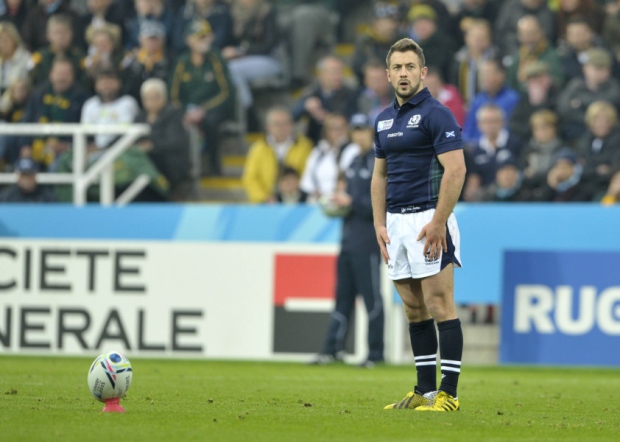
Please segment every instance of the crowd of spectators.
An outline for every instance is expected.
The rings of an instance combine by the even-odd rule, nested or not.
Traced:
[[[266,115],[263,136],[249,148],[242,180],[250,203],[320,201],[328,195],[359,150],[348,134],[352,116],[362,113],[374,121],[378,113],[393,102],[393,93],[385,75],[385,56],[390,45],[401,37],[413,37],[425,51],[428,73],[426,83],[432,95],[450,108],[463,128],[468,174],[462,197],[463,201],[618,201],[620,176],[620,0],[403,0],[399,1],[263,0],[0,0],[0,119],[5,122],[146,123],[152,127],[151,135],[137,141],[133,161],[150,162],[165,184],[160,200],[186,201],[191,195],[190,133],[197,134],[204,160],[203,175],[222,175],[221,138],[223,123],[251,115]],[[60,170],[72,152],[71,137],[0,136],[1,170],[22,170],[29,174]],[[269,109],[259,109],[253,92],[266,85],[287,91],[286,98]],[[99,135],[88,139],[88,159],[93,161],[115,141],[115,136]],[[353,45],[351,56],[339,57],[334,50],[339,42]]]

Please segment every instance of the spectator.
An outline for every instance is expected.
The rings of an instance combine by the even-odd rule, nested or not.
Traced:
[[[56,57],[61,57],[67,59],[72,62],[77,81],[81,82],[83,74],[84,53],[74,44],[74,35],[71,16],[64,14],[58,14],[51,17],[46,26],[46,34],[49,45],[32,54],[32,60],[33,67],[32,72],[32,80],[35,87],[40,85],[47,80],[53,63]]]
[[[89,27],[87,34],[87,41],[89,45],[88,54],[84,62],[87,76],[90,81],[94,81],[98,71],[103,70],[116,70],[120,69],[123,58],[123,54],[121,44],[121,31],[116,25],[110,24],[105,24],[98,27]]]
[[[563,149],[556,156],[552,168],[548,171],[546,183],[537,192],[537,200],[549,202],[581,202],[592,201],[594,194],[593,190],[587,181],[583,179],[583,169],[574,152],[569,149]]]
[[[119,44],[122,48],[125,42],[124,29],[125,19],[121,5],[117,2],[112,0],[86,0],[87,12],[82,18],[80,27],[88,33],[89,28],[96,28],[107,25],[115,25],[121,31]]]
[[[464,37],[470,28],[472,23],[477,22],[485,22],[489,24],[495,23],[499,10],[500,2],[493,0],[462,0],[454,16],[452,28],[453,39],[459,47],[466,43]]]
[[[39,0],[38,5],[29,11],[22,28],[22,34],[25,43],[28,49],[33,52],[38,51],[52,43],[49,39],[49,35],[41,31],[49,28],[47,24],[50,17],[61,14],[66,17],[62,20],[69,23],[68,26],[74,38],[74,43],[79,47],[83,47],[83,30],[79,28],[80,23],[78,15],[67,0]]]
[[[317,65],[317,83],[309,88],[306,92],[295,104],[293,108],[293,116],[296,121],[304,117],[308,117],[308,122],[306,135],[316,144],[321,136],[324,119],[328,113],[338,113],[348,117],[353,114],[356,95],[354,89],[344,83],[344,66],[342,61],[333,55],[329,55],[320,60]]]
[[[371,122],[374,122],[379,113],[392,103],[394,99],[394,95],[392,87],[386,77],[385,63],[377,59],[373,59],[368,61],[364,68],[364,83],[357,99],[357,112],[362,113],[368,116]]]
[[[191,183],[189,179],[190,159],[189,136],[183,124],[183,111],[168,104],[168,96],[166,83],[162,80],[157,78],[151,78],[142,83],[141,90],[141,96],[144,109],[136,118],[135,122],[149,124],[151,128],[150,134],[138,141],[138,147],[146,152],[157,168],[168,181],[170,185],[169,199],[173,201],[185,201],[191,194]]]
[[[503,110],[505,118],[509,118],[520,99],[519,93],[506,85],[506,72],[500,60],[496,58],[483,62],[480,72],[480,92],[474,97],[466,117],[463,129],[462,136],[465,141],[477,142],[481,135],[480,129],[477,124],[477,114],[479,109],[487,104],[493,104],[499,107]]]
[[[274,107],[268,111],[266,118],[266,136],[253,143],[249,150],[244,168],[242,181],[249,201],[253,203],[273,202],[275,200],[276,184],[280,172],[285,166],[294,169],[299,177],[303,174],[307,160],[313,148],[311,141],[304,136],[295,134],[293,124],[291,112],[285,107]]]
[[[15,123],[20,122],[23,118],[26,104],[29,98],[31,91],[31,87],[27,77],[16,79],[0,99],[0,121],[10,123]],[[4,165],[14,163],[18,158],[20,147],[18,143],[18,137],[4,135],[0,135],[0,172]]]
[[[155,21],[159,22],[165,27],[167,36],[173,36],[176,22],[176,17],[170,7],[165,4],[164,0],[134,0],[136,15],[127,22],[126,29],[126,40],[125,50],[132,50],[139,46],[139,34],[141,25],[145,21]],[[172,39],[168,39],[168,48],[172,48]]]
[[[568,140],[576,140],[586,129],[585,116],[588,106],[592,103],[599,100],[605,100],[613,104],[617,109],[620,105],[620,83],[615,79],[611,77],[611,57],[607,51],[599,48],[593,48],[586,52],[587,60],[583,66],[584,78],[575,78],[570,81],[559,95],[558,99],[557,110],[562,122],[562,133],[564,138]]]
[[[512,157],[510,157],[498,165],[494,182],[483,192],[482,201],[499,202],[518,202],[531,201],[533,195],[532,190],[532,183],[524,177],[523,173],[520,168],[520,163]]]
[[[300,176],[296,169],[286,166],[283,167],[277,182],[275,198],[275,202],[286,204],[292,204],[305,203],[308,195],[301,191],[299,187],[300,181]]]
[[[404,16],[411,12],[411,8],[418,6],[422,6],[428,11],[427,7],[431,9],[435,17],[439,29],[446,30],[450,29],[452,22],[452,17],[445,3],[445,0],[406,0],[402,2],[405,9],[402,14]]]
[[[134,98],[128,95],[120,96],[121,86],[121,82],[119,76],[114,70],[106,69],[97,72],[94,80],[94,84],[96,95],[90,98],[85,102],[82,110],[80,122],[84,124],[96,125],[115,124],[128,124],[133,122],[137,115],[139,110],[138,104]],[[109,147],[118,137],[118,135],[112,134],[97,134],[89,144],[89,151],[95,151]]]
[[[558,53],[546,38],[542,28],[536,17],[532,15],[528,15],[521,18],[518,23],[518,40],[520,44],[518,51],[512,54],[510,65],[508,69],[507,82],[510,87],[521,92],[525,91],[526,75],[527,67],[539,61],[545,62],[549,68],[549,73],[559,87],[563,85],[564,79],[561,62]]]
[[[177,24],[175,28],[174,43],[175,51],[181,52],[187,49],[184,36],[187,28],[195,19],[203,19],[208,21],[213,31],[214,36],[213,47],[221,51],[225,47],[230,46],[233,42],[233,22],[229,7],[225,1],[219,0],[187,0],[186,4],[182,9],[179,15]]]
[[[425,4],[418,4],[412,6],[408,14],[408,18],[410,25],[411,37],[421,46],[424,51],[427,66],[435,66],[439,71],[443,79],[450,75],[450,68],[455,48],[455,44],[447,34],[439,31],[437,15],[433,8]]]
[[[605,18],[605,13],[604,9],[597,0],[559,0],[559,8],[557,12],[557,27],[558,33],[557,37],[559,42],[565,39],[567,35],[567,26],[572,19],[579,18],[584,20],[595,34],[601,35]]]
[[[0,12],[0,21],[13,23],[18,30],[21,30],[27,15],[28,6],[26,1],[22,0],[4,0],[5,7],[4,11]]]
[[[84,103],[88,97],[87,92],[76,82],[73,62],[66,58],[58,57],[53,61],[49,76],[49,81],[45,83],[36,90],[28,101],[23,121],[33,123],[37,122],[46,123],[60,122],[65,123],[78,123]],[[32,144],[32,156],[34,160],[49,166],[59,154],[67,150],[70,144],[70,138],[62,137],[49,137],[44,139],[36,139]],[[32,141],[26,137],[21,141],[21,145],[28,144]]]
[[[0,96],[6,91],[16,79],[27,77],[29,72],[31,55],[24,47],[21,37],[13,24],[9,22],[0,22],[0,73]]]
[[[548,42],[556,42],[556,19],[555,14],[548,8],[546,0],[509,0],[503,2],[497,18],[494,24],[495,32],[495,40],[502,56],[510,56],[518,51],[519,47],[519,43],[517,35],[517,29],[519,20],[527,15],[534,15],[540,25]]]
[[[477,110],[477,119],[482,135],[478,143],[466,147],[466,156],[468,173],[464,187],[463,197],[467,201],[479,201],[487,187],[494,181],[498,165],[509,158],[519,159],[522,145],[522,141],[511,135],[505,127],[505,115],[502,109],[496,105],[488,104]]]
[[[611,205],[616,204],[620,202],[620,171],[616,171],[612,176],[609,186],[605,194],[601,200],[602,205]]]
[[[359,147],[351,143],[348,136],[348,124],[347,119],[344,115],[334,114],[328,114],[325,118],[325,124],[323,128],[324,136],[313,150],[308,158],[304,172],[302,176],[300,186],[301,190],[308,194],[308,202],[317,202],[323,197],[331,195],[336,189],[338,178],[341,172],[345,171],[359,152]]]
[[[455,85],[445,83],[438,70],[431,66],[429,66],[424,80],[424,84],[429,90],[432,96],[449,109],[453,114],[458,124],[462,127],[464,123],[466,113],[463,101]]]
[[[524,148],[521,155],[522,161],[526,166],[524,173],[527,178],[540,182],[543,182],[552,166],[556,154],[561,150],[566,148],[564,141],[558,136],[558,119],[557,114],[550,110],[545,109],[534,112],[529,120],[532,131],[532,137],[528,143]]]
[[[184,117],[186,124],[193,126],[200,130],[205,140],[202,150],[208,156],[209,166],[206,173],[210,175],[222,175],[219,145],[219,125],[234,113],[234,90],[226,63],[212,46],[214,36],[207,20],[197,20],[187,30],[186,42],[191,51],[179,58],[174,71],[170,90],[172,103],[185,111]]]
[[[146,21],[141,24],[140,33],[140,47],[135,49],[127,54],[122,62],[123,71],[123,85],[124,91],[139,101],[141,88],[143,82],[151,78],[158,78],[164,80],[169,78],[170,71],[169,62],[165,50],[165,29],[163,25],[156,21]]]
[[[36,177],[38,170],[37,163],[30,158],[21,158],[16,164],[14,168],[18,175],[18,182],[8,188],[0,194],[0,203],[51,203],[57,201],[54,195],[48,188],[38,185]]]
[[[282,67],[280,61],[275,53],[280,46],[280,38],[275,9],[271,5],[268,0],[237,0],[233,5],[232,9],[234,28],[234,45],[225,47],[222,51],[222,55],[228,63],[232,78],[237,88],[240,101],[244,109],[249,109],[254,103],[250,84],[254,81],[275,78],[282,74]]]
[[[587,128],[586,132],[579,138],[576,144],[576,152],[583,164],[583,177],[592,187],[594,192],[603,194],[608,185],[612,172],[620,166],[620,129],[617,125],[618,121],[618,113],[615,107],[606,101],[596,101],[588,106],[585,117]]]
[[[464,31],[465,39],[465,45],[455,53],[450,68],[450,76],[447,80],[456,87],[468,106],[479,91],[479,72],[483,62],[494,57],[497,52],[496,48],[492,45],[491,36],[491,29],[487,21],[480,20],[473,20],[472,18]]]
[[[293,0],[287,2],[291,7],[282,14],[282,8],[279,8],[279,16],[285,41],[287,42],[291,73],[291,89],[297,89],[309,85],[313,78],[313,69],[319,59],[331,52],[336,40],[336,13],[329,7],[330,1],[318,0]],[[338,2],[338,7],[342,7],[344,2]]]
[[[592,30],[589,23],[583,18],[576,17],[568,21],[566,29],[566,38],[562,45],[558,48],[566,78],[570,79],[578,77],[583,78],[583,65],[587,59],[587,51],[592,48],[599,47],[603,49],[607,49],[603,41]],[[619,72],[618,62],[612,56],[612,72],[617,73]]]
[[[509,120],[509,131],[523,140],[531,139],[532,134],[531,125],[529,124],[531,115],[535,112],[539,110],[547,109],[555,111],[559,92],[558,88],[549,74],[549,69],[546,63],[542,62],[536,62],[526,68],[526,91],[521,96],[521,98],[511,114]]]
[[[605,42],[611,46],[616,62],[620,59],[620,0],[612,0],[607,3],[606,6],[607,15],[606,16],[602,33],[602,36]]]
[[[377,2],[374,6],[373,17],[370,26],[366,32],[360,36],[356,43],[352,61],[352,67],[359,84],[363,84],[364,78],[364,68],[365,64],[374,59],[383,60],[388,52],[393,42],[399,40],[399,11],[397,6],[386,2]]]

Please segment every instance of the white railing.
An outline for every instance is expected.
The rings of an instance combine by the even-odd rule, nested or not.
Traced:
[[[43,173],[37,174],[37,182],[44,184],[73,184],[73,203],[79,207],[86,203],[88,187],[99,178],[100,182],[100,201],[102,205],[110,205],[114,203],[114,161],[128,148],[134,145],[136,140],[150,132],[150,126],[146,124],[116,125],[86,125],[75,123],[20,123],[10,124],[0,124],[0,135],[45,136],[64,136],[71,135],[73,139],[72,147],[73,153],[73,173]],[[106,134],[121,135],[99,158],[87,171],[86,164],[87,135]],[[150,181],[149,176],[141,175],[116,199],[116,204],[123,205],[132,200]],[[17,173],[0,173],[0,183],[13,183],[17,181]]]

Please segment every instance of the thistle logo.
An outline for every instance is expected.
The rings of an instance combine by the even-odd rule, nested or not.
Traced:
[[[417,128],[421,119],[421,115],[417,114],[410,118],[406,127],[409,128]]]

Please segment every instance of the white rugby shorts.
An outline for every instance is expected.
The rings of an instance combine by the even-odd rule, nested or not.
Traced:
[[[418,236],[423,227],[431,221],[436,209],[431,209],[420,212],[414,213],[387,213],[386,226],[390,243],[386,246],[390,258],[388,262],[388,277],[392,280],[399,280],[409,278],[419,279],[437,274],[448,264],[452,263],[457,267],[461,267],[460,250],[460,235],[457,222],[453,212],[449,217],[447,223],[447,231],[446,236],[448,248],[448,252],[441,252],[440,256],[435,259],[431,255],[424,256],[423,252],[426,238],[416,241]]]

